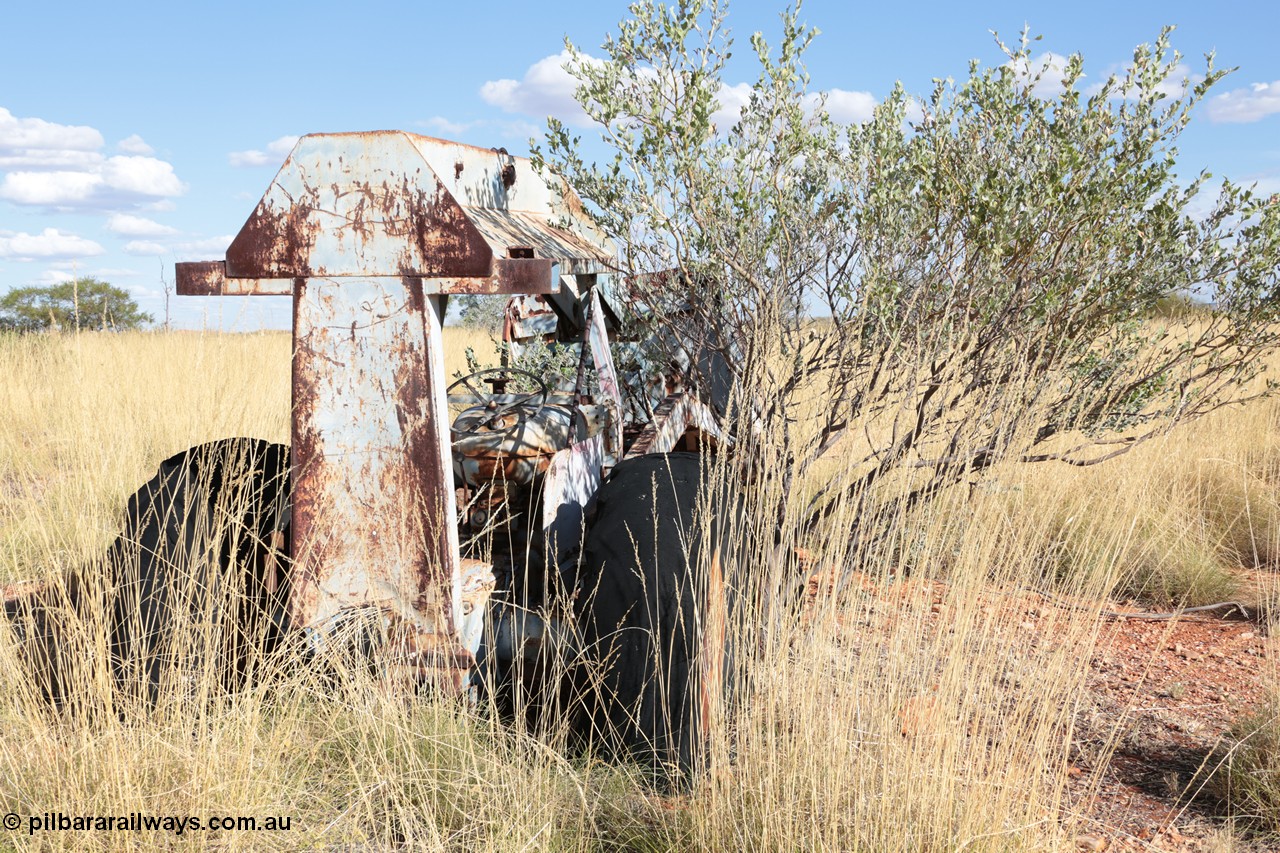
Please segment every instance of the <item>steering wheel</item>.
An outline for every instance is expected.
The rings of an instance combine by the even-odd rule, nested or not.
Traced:
[[[528,420],[534,418],[545,407],[549,393],[548,387],[541,377],[527,370],[512,368],[494,368],[474,372],[457,380],[448,386],[447,395],[453,394],[456,388],[464,388],[478,402],[467,408],[482,405],[486,411],[485,415],[460,428],[451,425],[451,432],[458,437],[478,435],[481,429],[489,429],[487,434],[505,437],[512,434]],[[484,382],[492,386],[503,385],[519,377],[534,383],[537,390],[529,393],[522,392],[514,395],[501,394],[496,390],[481,391],[476,387]],[[504,416],[513,412],[517,413],[512,425],[502,429],[494,428]],[[499,400],[500,396],[505,398],[512,397],[516,399]]]

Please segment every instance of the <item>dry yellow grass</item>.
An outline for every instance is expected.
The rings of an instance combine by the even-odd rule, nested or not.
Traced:
[[[115,533],[124,499],[153,473],[160,461],[191,446],[214,439],[242,435],[283,442],[289,441],[290,335],[284,331],[243,335],[175,332],[169,333],[85,334],[65,337],[0,335],[0,555],[0,582],[27,577],[51,563],[71,566],[100,551]],[[482,360],[493,361],[493,346],[485,334],[448,327],[446,368],[449,375],[466,368],[465,349],[471,346]]]
[[[771,633],[748,623],[741,647],[762,648],[750,661],[739,714],[725,720],[714,741],[710,771],[685,796],[660,797],[630,770],[563,756],[555,731],[541,737],[512,732],[483,713],[431,699],[388,696],[368,677],[349,672],[335,688],[304,673],[283,673],[272,685],[197,706],[179,703],[150,715],[83,721],[50,717],[26,686],[7,636],[0,636],[0,810],[24,816],[21,831],[0,835],[0,846],[69,850],[217,846],[221,849],[716,850],[1059,850],[1076,828],[1064,805],[1064,767],[1097,619],[1088,612],[1043,617],[1032,632],[1011,624],[991,597],[1055,577],[1059,593],[1097,601],[1119,587],[1173,600],[1217,595],[1225,567],[1280,555],[1278,406],[1261,405],[1215,417],[1095,470],[1045,466],[999,471],[990,484],[915,517],[857,585]],[[124,498],[167,456],[199,442],[235,434],[288,440],[289,336],[174,333],[0,339],[0,581],[43,576],[93,557],[113,535]],[[46,813],[290,817],[289,832],[47,832],[26,836],[26,816]],[[793,560],[770,558],[770,531],[744,530],[737,572],[770,589],[798,570]],[[484,359],[493,349],[483,338],[450,328],[448,371],[462,369],[467,345]],[[849,546],[836,538],[817,545],[819,563],[841,566]]]

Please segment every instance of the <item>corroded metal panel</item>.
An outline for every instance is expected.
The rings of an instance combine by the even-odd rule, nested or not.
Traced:
[[[504,314],[503,341],[509,345],[504,353],[504,363],[515,363],[521,356],[524,346],[537,340],[554,340],[559,324],[558,316],[546,302],[537,295],[516,295],[509,300]]]
[[[497,262],[508,258],[557,261],[570,273],[608,268],[613,249],[585,215],[580,202],[558,178],[553,189],[535,173],[529,161],[497,151],[444,142],[399,131],[303,136],[227,252],[227,276],[249,278],[360,276],[417,276],[427,278],[490,278],[504,275]]]
[[[296,277],[417,275],[422,276],[490,276],[494,252],[435,174],[408,143],[403,132],[311,135],[302,138],[225,254],[228,275],[236,277]]]
[[[605,453],[603,436],[598,433],[555,453],[544,478],[542,527],[547,537],[549,552],[557,558],[579,542],[586,506],[600,488]]]
[[[341,620],[343,611],[374,608],[383,613],[390,654],[402,653],[397,662],[447,690],[458,689],[470,661],[457,642],[462,607],[453,478],[451,470],[440,321],[434,297],[425,297],[415,279],[309,279],[295,293],[293,392],[294,534],[293,623],[323,637],[327,625]]]
[[[463,558],[461,562],[461,620],[459,624],[459,640],[462,648],[474,657],[477,653],[482,642],[489,600],[496,586],[496,581],[490,563],[478,560]]]
[[[561,286],[558,262],[540,258],[519,259],[499,259],[494,262],[495,274],[487,278],[439,278],[423,280],[428,292],[448,294],[547,294],[556,292]]]
[[[664,453],[679,449],[678,445],[689,431],[694,430],[716,442],[725,441],[725,437],[713,412],[703,403],[686,392],[679,392],[667,396],[655,412],[652,420],[626,453],[626,458],[633,458],[649,453]]]
[[[503,149],[481,148],[419,135],[405,134],[490,244],[501,249],[502,256],[512,246],[533,248],[536,257],[556,259],[566,274],[603,272],[611,268],[615,248],[585,212],[582,202],[565,181],[557,176],[538,173],[529,159],[511,156]]]
[[[0,585],[0,604],[7,608],[25,600],[33,600],[40,594],[46,591],[48,587],[48,583],[44,581],[19,581]]]
[[[291,295],[294,280],[290,278],[227,278],[224,260],[208,262],[185,262],[175,264],[176,292],[180,295]]]
[[[567,446],[571,441],[574,418],[571,408],[566,405],[545,405],[532,417],[532,408],[518,409],[503,416],[493,427],[480,426],[490,413],[481,406],[470,406],[453,422],[460,429],[453,447],[454,471],[467,485],[479,487],[495,481],[528,484],[546,471],[557,451]],[[531,400],[531,395],[489,395],[487,399],[499,404]]]
[[[610,256],[602,253],[601,247],[570,231],[556,227],[547,215],[516,210],[511,211],[472,207],[465,207],[471,220],[491,245],[509,247],[527,247],[533,250],[536,257],[558,259],[564,266],[564,274],[583,274],[609,272],[612,268]]]
[[[623,401],[617,373],[611,352],[602,304],[597,290],[593,287],[591,291],[587,335],[592,354],[603,403],[609,407],[611,416],[606,437],[606,450],[614,459],[622,450]]]

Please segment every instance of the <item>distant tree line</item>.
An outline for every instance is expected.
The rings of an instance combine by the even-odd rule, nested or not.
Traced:
[[[137,329],[154,322],[153,316],[141,310],[133,298],[124,290],[92,277],[81,277],[76,279],[47,286],[31,286],[15,288],[0,297],[0,331],[34,332],[43,331],[97,330],[119,331]]]

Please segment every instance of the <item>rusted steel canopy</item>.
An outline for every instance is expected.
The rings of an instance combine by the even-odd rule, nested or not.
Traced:
[[[304,135],[227,251],[221,271],[216,263],[178,264],[177,289],[181,295],[291,293],[291,280],[300,277],[399,276],[435,279],[425,290],[430,293],[483,293],[548,292],[559,287],[551,266],[563,275],[607,272],[613,249],[583,213],[581,202],[561,180],[543,181],[528,159],[511,156],[500,149],[485,149],[399,131]]]
[[[463,572],[459,552],[441,327],[446,293],[554,293],[563,275],[589,275],[606,270],[613,250],[582,213],[581,204],[563,182],[541,180],[528,161],[504,153],[397,131],[308,135],[301,139],[228,250],[224,261],[178,264],[176,279],[180,295],[293,294],[294,307],[292,464],[294,472],[292,618],[321,644],[354,614],[377,615],[390,665],[451,692],[463,687],[475,638],[466,616],[484,603],[472,600],[493,585],[475,565]]]

